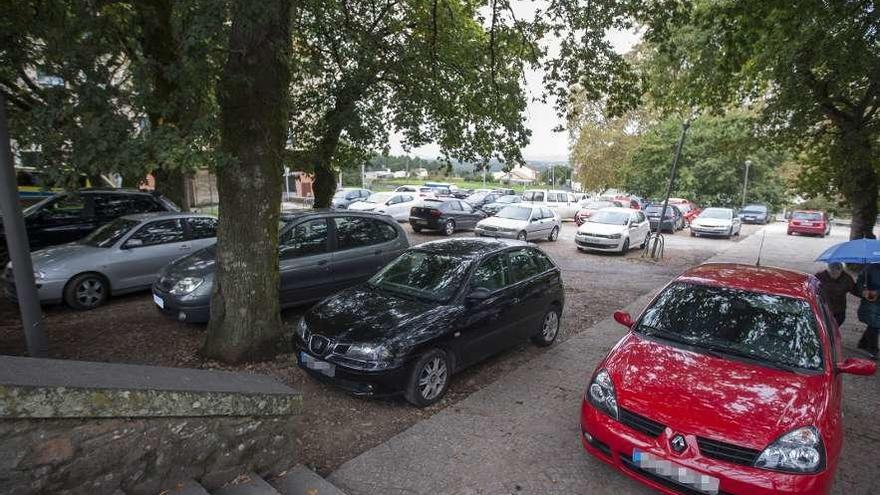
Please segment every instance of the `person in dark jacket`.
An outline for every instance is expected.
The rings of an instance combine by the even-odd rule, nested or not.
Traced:
[[[859,276],[857,282],[857,286],[862,298],[858,312],[858,317],[860,321],[866,324],[866,329],[858,344],[858,348],[866,351],[874,360],[878,356],[878,334],[880,334],[880,297],[880,264],[868,264]]]
[[[852,277],[844,271],[842,263],[834,262],[828,264],[826,269],[814,275],[821,281],[820,289],[839,327],[844,323],[846,314],[847,302],[846,297],[848,293],[860,298],[860,293],[857,289],[856,284]]]

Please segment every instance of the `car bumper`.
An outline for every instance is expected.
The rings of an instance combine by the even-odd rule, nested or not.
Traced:
[[[409,216],[409,224],[413,227],[432,230],[440,230],[443,228],[441,224],[437,219],[431,218],[431,219],[419,217],[415,217]]]
[[[578,247],[583,249],[599,251],[620,251],[623,245],[624,239],[613,239],[576,235],[575,242]]]
[[[688,439],[688,449],[680,456],[670,453],[666,447],[667,439],[665,433],[655,439],[631,429],[596,409],[587,401],[583,401],[581,413],[581,443],[587,452],[630,477],[664,494],[673,495],[709,493],[644,470],[633,463],[632,456],[634,450],[648,453],[686,468],[696,473],[720,479],[717,495],[823,495],[828,493],[834,473],[829,469],[817,474],[807,475],[780,473],[706,458],[699,454],[693,437]]]
[[[177,296],[172,295],[159,289],[154,286],[152,292],[154,304],[161,313],[176,320],[191,323],[205,323],[209,321],[210,317],[210,295],[198,298],[192,301],[180,301]],[[161,300],[161,307],[158,301]]]
[[[663,222],[662,230],[672,230],[676,227],[676,222],[667,220]],[[650,229],[656,231],[658,227],[659,221],[655,221],[649,219]]]
[[[42,279],[36,281],[37,293],[39,301],[43,304],[52,304],[62,302],[64,289],[68,280],[67,279],[59,280],[48,280]],[[18,302],[18,296],[14,280],[8,277],[4,276],[2,281],[4,294],[6,298],[16,303]]]
[[[741,219],[742,223],[751,224],[763,224],[767,223],[767,218],[765,217],[757,217],[749,218],[741,217]]]
[[[309,368],[303,363],[302,354],[305,353],[315,359],[322,359],[306,351],[300,341],[295,344],[297,365],[312,377],[322,382],[329,384],[358,396],[382,397],[397,395],[405,390],[409,376],[409,364],[404,364],[396,368],[378,371],[368,371],[353,369],[334,363],[333,377],[324,372]]]
[[[732,227],[715,228],[709,227],[702,227],[691,225],[690,228],[691,232],[695,234],[710,236],[726,236],[731,233]]]
[[[827,231],[827,227],[823,226],[814,227],[802,226],[793,226],[789,225],[787,229],[788,233],[793,233],[815,235],[823,235]]]
[[[475,230],[475,234],[479,236],[514,239],[517,238],[518,232],[501,231],[493,230],[488,230],[478,226]]]

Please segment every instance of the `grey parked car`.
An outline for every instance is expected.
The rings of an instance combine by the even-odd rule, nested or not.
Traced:
[[[336,191],[331,201],[331,207],[337,209],[345,209],[353,203],[365,200],[372,195],[372,191],[366,189],[356,188],[343,188]]]
[[[79,241],[47,248],[31,253],[39,297],[42,303],[64,302],[74,309],[83,310],[93,309],[104,303],[111,294],[116,295],[150,288],[162,267],[175,259],[199,250],[215,242],[217,219],[209,215],[163,212],[123,216],[103,226]],[[7,296],[14,300],[16,296],[10,261],[4,273]]]
[[[409,247],[407,236],[396,220],[390,217],[367,212],[324,210],[305,210],[282,217],[284,221],[280,233],[280,301],[283,308],[311,302],[365,281]],[[212,246],[165,266],[153,287],[154,302],[164,314],[186,322],[207,322],[210,316],[210,300],[215,269],[216,249]]]
[[[556,213],[546,207],[524,203],[504,207],[494,216],[484,219],[477,223],[475,230],[477,236],[513,238],[525,241],[542,238],[552,241],[557,241],[561,227],[561,223]]]

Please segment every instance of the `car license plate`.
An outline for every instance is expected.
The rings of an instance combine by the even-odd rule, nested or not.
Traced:
[[[720,482],[718,478],[702,474],[680,465],[645,452],[634,449],[632,458],[634,463],[639,467],[644,470],[688,486],[702,493],[710,495],[717,495],[719,491],[719,486]]]
[[[164,309],[164,300],[160,297],[154,294],[153,297],[154,303],[160,308]]]
[[[309,369],[318,371],[329,377],[335,377],[335,365],[315,358],[304,352],[300,352],[300,358],[302,365]]]
[[[427,225],[427,220],[419,219],[414,219],[414,223],[421,225]]]

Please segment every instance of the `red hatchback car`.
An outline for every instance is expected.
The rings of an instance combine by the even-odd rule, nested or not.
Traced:
[[[732,264],[703,264],[678,277],[662,290],[635,322],[624,312],[615,313],[615,320],[631,329],[604,358],[592,376],[581,407],[582,444],[589,453],[637,480],[665,494],[723,494],[732,495],[825,494],[830,490],[843,440],[841,374],[871,375],[876,371],[876,362],[860,359],[842,359],[839,329],[819,292],[818,280],[814,276],[781,269]]]
[[[787,231],[787,235],[798,234],[818,235],[824,237],[830,234],[831,228],[831,223],[826,213],[819,211],[800,210],[792,212],[789,221]]]

